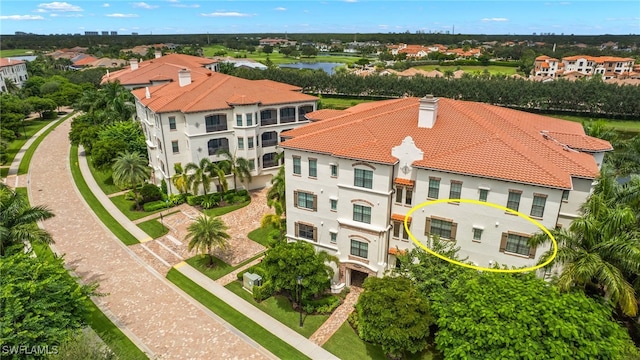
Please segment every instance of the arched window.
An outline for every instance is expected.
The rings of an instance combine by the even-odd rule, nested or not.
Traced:
[[[216,155],[218,151],[223,150],[229,150],[229,142],[227,138],[220,138],[218,139],[212,139],[208,141],[208,154],[211,155]]]
[[[286,107],[280,109],[280,123],[286,123],[295,122],[296,120],[296,108],[294,107]]]
[[[206,132],[227,131],[227,122],[226,115],[222,114],[211,115],[205,116]]]
[[[278,136],[277,132],[273,131],[269,131],[271,132],[266,132],[261,135],[262,143],[262,148],[267,147],[274,146],[278,144]]]
[[[274,109],[265,109],[267,110],[262,110],[260,113],[260,117],[261,125],[264,126],[269,125],[273,125],[277,124],[277,111]]]
[[[267,168],[274,167],[278,166],[278,162],[276,161],[277,153],[273,152],[274,153],[268,153],[264,155],[263,154],[262,160],[263,158],[263,168]]]

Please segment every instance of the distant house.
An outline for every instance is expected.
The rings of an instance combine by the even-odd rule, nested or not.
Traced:
[[[536,76],[549,77],[553,78],[563,73],[564,64],[557,59],[544,55],[542,55],[535,58],[534,65],[534,75]]]
[[[0,92],[7,92],[7,87],[6,83],[8,79],[13,83],[19,88],[21,88],[28,78],[28,75],[25,61],[20,60],[16,60],[9,58],[0,58]]]
[[[574,55],[576,56],[564,57],[562,60],[566,72],[571,72],[575,71],[590,76],[596,74],[601,74],[604,80],[616,77],[621,74],[627,72],[631,72],[634,66],[635,60],[632,58],[625,58],[609,56],[603,56],[597,57],[586,55]]]

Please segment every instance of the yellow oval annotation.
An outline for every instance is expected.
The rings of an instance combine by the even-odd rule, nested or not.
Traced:
[[[404,227],[412,241],[417,245],[427,251],[428,253],[453,264],[476,270],[501,273],[516,273],[534,271],[543,267],[551,263],[557,254],[558,248],[557,242],[554,236],[541,224],[537,221],[524,214],[519,212],[494,203],[470,199],[440,199],[436,200],[430,200],[422,203],[412,208],[406,215],[404,219]],[[432,250],[418,241],[408,228],[408,220],[414,211],[427,206],[442,203],[452,203],[450,202],[468,203],[492,207],[498,209],[514,214],[531,222],[543,231],[551,240],[553,244],[553,255],[546,261],[538,265],[530,267],[513,269],[505,269],[482,267],[464,263],[447,257]]]

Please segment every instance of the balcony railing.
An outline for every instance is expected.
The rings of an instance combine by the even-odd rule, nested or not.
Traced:
[[[279,165],[277,161],[274,159],[272,160],[264,160],[263,163],[263,168],[268,168],[275,167]]]
[[[276,146],[278,143],[277,139],[269,139],[267,140],[263,140],[262,142],[262,146],[263,148],[272,146]]]

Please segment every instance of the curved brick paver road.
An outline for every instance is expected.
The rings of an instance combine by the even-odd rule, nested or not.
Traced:
[[[215,319],[212,314],[182,294],[148,266],[141,261],[100,223],[80,197],[72,182],[68,164],[69,152],[68,133],[71,121],[66,121],[50,134],[37,149],[30,168],[29,196],[33,204],[47,204],[57,216],[44,223],[45,228],[54,236],[58,252],[65,254],[65,261],[85,282],[99,281],[99,291],[109,295],[98,299],[105,308],[116,317],[116,321],[132,333],[159,359],[232,359],[265,358],[273,356],[235,330]]]

